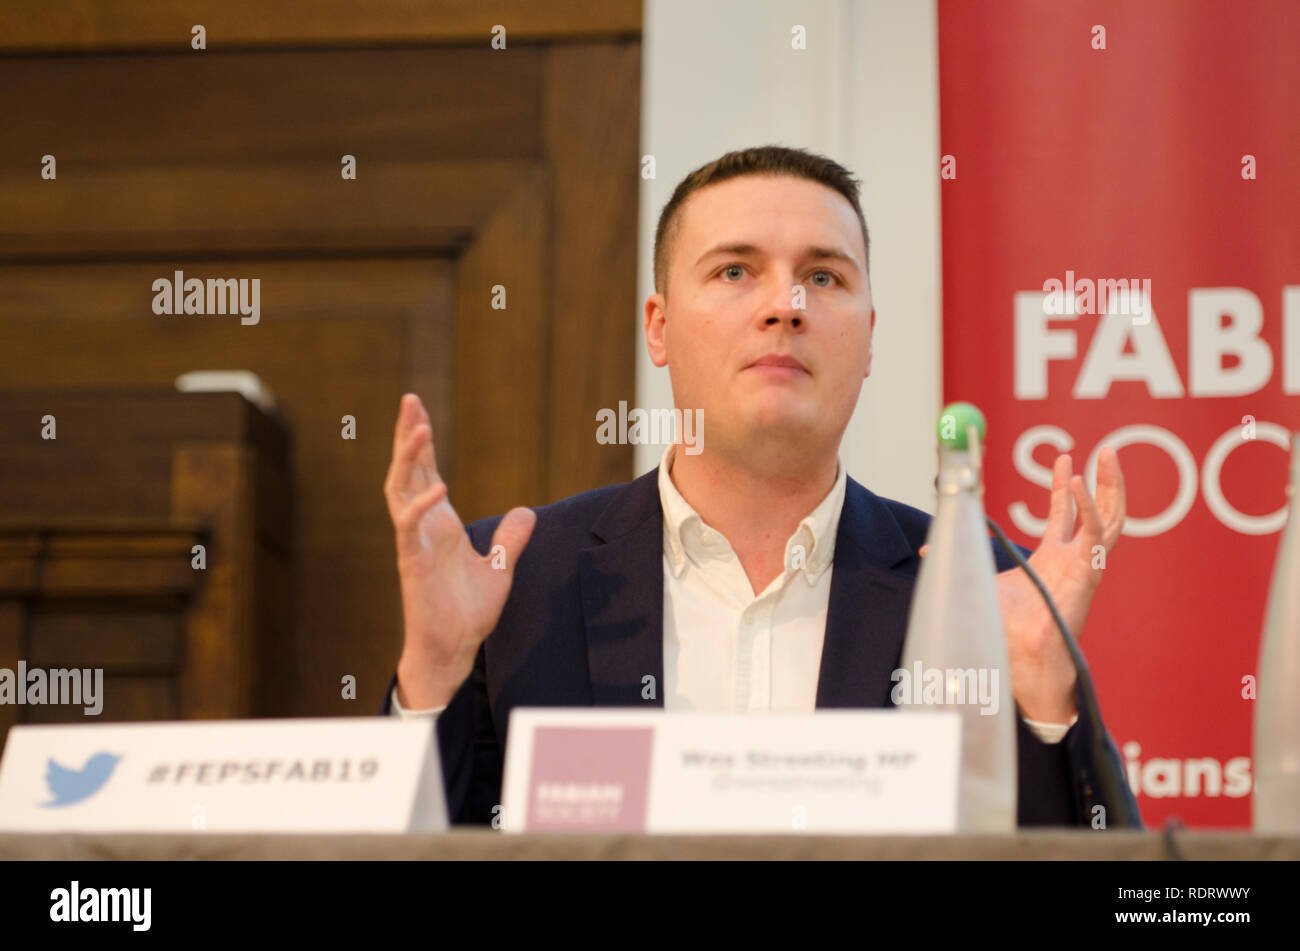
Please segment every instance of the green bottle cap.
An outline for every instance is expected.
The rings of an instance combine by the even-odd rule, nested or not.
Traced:
[[[986,437],[986,424],[984,416],[976,406],[966,402],[954,402],[944,407],[939,417],[937,430],[940,444],[950,449],[963,451],[967,450],[967,428],[971,425],[975,426],[982,447]]]

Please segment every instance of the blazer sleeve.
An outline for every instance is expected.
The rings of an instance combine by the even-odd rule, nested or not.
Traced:
[[[1081,776],[1091,741],[1091,730],[1082,714],[1058,743],[1044,743],[1028,726],[1017,707],[1016,718],[1018,777],[1017,802],[1017,826],[1070,826],[1087,824]],[[1081,714],[1084,709],[1076,687],[1076,703]]]
[[[1120,825],[1107,817],[1119,814],[1119,804],[1108,802],[1098,789],[1097,776],[1108,764],[1097,763],[1094,732],[1083,713],[1085,708],[1080,685],[1075,686],[1076,702],[1080,717],[1058,744],[1047,744],[1039,740],[1017,712],[1018,770],[1018,826],[1085,826],[1103,829]],[[1141,823],[1137,805],[1125,778],[1116,795],[1128,797],[1125,804],[1140,829]],[[1114,761],[1120,761],[1108,736],[1105,739]]]
[[[447,804],[448,821],[452,824],[491,824],[494,815],[493,806],[499,804],[502,775],[502,759],[492,723],[486,689],[485,650],[480,646],[472,673],[435,721],[441,767]],[[385,692],[380,716],[391,715],[391,697],[398,680],[395,672]]]

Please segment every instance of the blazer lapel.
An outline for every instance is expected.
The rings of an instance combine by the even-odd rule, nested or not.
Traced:
[[[591,530],[597,544],[578,553],[578,567],[587,649],[588,672],[594,706],[663,706],[663,532],[657,468],[617,490]],[[889,707],[892,675],[901,653],[915,578],[890,570],[917,555],[884,501],[850,478],[838,529],[816,701],[817,708]]]
[[[890,706],[891,674],[900,659],[915,578],[888,570],[915,557],[915,551],[887,506],[880,498],[850,478],[847,482],[845,499],[837,534],[827,618],[816,699],[817,708],[880,707]]]
[[[657,468],[618,489],[591,529],[599,544],[578,553],[578,570],[587,647],[588,670],[594,706],[663,706],[663,530]]]

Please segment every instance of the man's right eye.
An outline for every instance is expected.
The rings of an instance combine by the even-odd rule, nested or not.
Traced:
[[[743,276],[744,270],[743,266],[738,264],[733,264],[725,267],[720,273],[725,277],[733,272],[736,272],[731,279],[737,280]]]

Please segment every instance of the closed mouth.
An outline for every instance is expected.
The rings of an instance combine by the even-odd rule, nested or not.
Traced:
[[[768,354],[749,364],[746,369],[759,367],[782,368],[808,373],[807,369],[799,360],[788,354]]]

